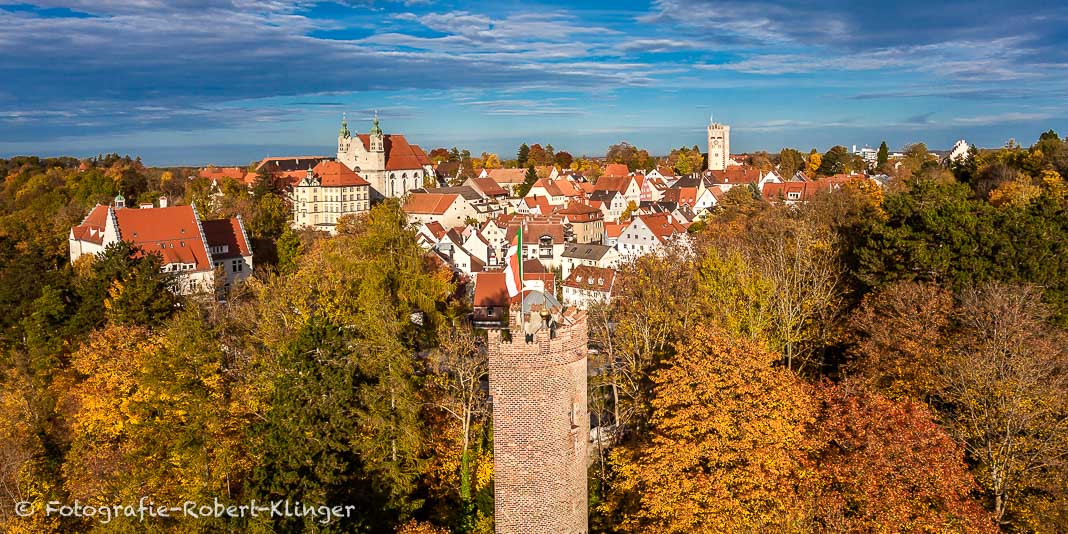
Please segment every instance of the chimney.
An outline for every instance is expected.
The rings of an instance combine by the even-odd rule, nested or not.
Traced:
[[[155,206],[151,203],[140,203],[139,205],[139,209],[150,209],[154,207]]]
[[[168,200],[166,196],[160,196],[159,199],[158,203],[160,208],[164,208],[168,207]]]

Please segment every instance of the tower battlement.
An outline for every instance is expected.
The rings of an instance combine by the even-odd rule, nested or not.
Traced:
[[[523,313],[517,306],[510,313],[511,340],[505,340],[500,330],[488,331],[489,386],[493,401],[495,518],[497,532],[502,534],[537,533],[584,534],[588,531],[587,502],[587,446],[589,438],[589,418],[587,406],[587,325],[585,312],[548,306]]]

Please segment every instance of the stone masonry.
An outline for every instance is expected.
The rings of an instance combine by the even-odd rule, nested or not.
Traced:
[[[587,408],[587,329],[585,312],[569,310],[559,314],[555,328],[544,327],[534,333],[532,342],[526,341],[519,311],[513,308],[510,323],[511,341],[504,340],[500,330],[490,330],[488,336],[489,368],[489,385],[493,403],[495,518],[497,534],[586,534],[588,530],[587,501],[587,447],[589,436],[589,418]]]

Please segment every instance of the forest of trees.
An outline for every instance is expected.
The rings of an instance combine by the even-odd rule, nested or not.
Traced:
[[[265,182],[249,193],[240,184],[223,182],[218,190],[184,169],[149,169],[135,159],[109,155],[90,160],[17,158],[0,162],[0,529],[13,532],[128,531],[381,532],[492,532],[493,519],[491,411],[480,384],[487,373],[482,336],[467,325],[466,291],[450,271],[426,259],[396,202],[382,203],[367,216],[339,222],[339,235],[329,238],[288,229],[285,200]],[[1068,184],[1068,145],[1051,131],[1032,145],[980,151],[947,168],[916,144],[892,170],[889,186],[850,185],[795,208],[766,204],[745,187],[733,188],[688,247],[621,266],[611,306],[591,308],[590,410],[613,437],[591,445],[590,522],[592,532],[994,532],[1068,532]],[[205,217],[243,214],[256,252],[256,274],[222,299],[174,296],[157,257],[115,244],[99,257],[69,265],[66,236],[95,203],[108,202],[120,190],[133,203],[165,194],[178,203],[195,202]],[[136,503],[141,496],[162,503],[290,499],[308,503],[359,505],[355,514],[324,525],[312,518],[262,519],[118,518],[110,523],[69,517],[16,517],[14,502]],[[805,153],[783,151],[767,163],[820,170]]]

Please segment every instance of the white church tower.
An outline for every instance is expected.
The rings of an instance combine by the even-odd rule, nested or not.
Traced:
[[[727,168],[730,156],[730,126],[724,124],[716,123],[710,116],[710,123],[708,127],[708,169],[721,171]]]

